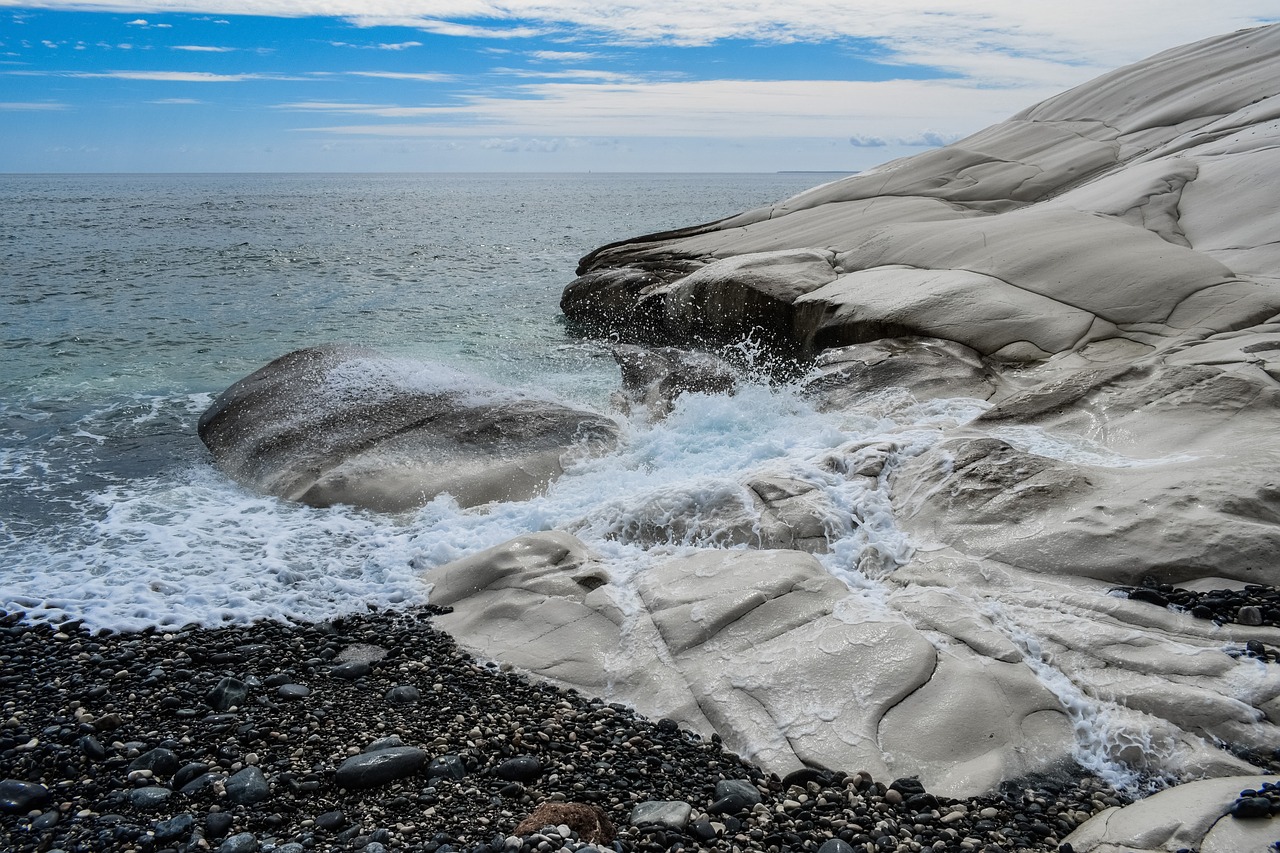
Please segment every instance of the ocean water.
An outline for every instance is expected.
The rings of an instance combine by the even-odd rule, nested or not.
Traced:
[[[33,620],[80,619],[94,629],[312,618],[363,607],[424,600],[419,569],[525,533],[578,519],[597,503],[626,502],[626,489],[659,488],[664,463],[672,475],[695,455],[694,469],[723,480],[760,454],[785,454],[790,430],[814,414],[760,388],[778,409],[778,422],[766,427],[735,403],[711,420],[690,415],[666,427],[637,426],[637,442],[611,461],[618,471],[580,475],[546,500],[464,514],[443,499],[413,518],[384,518],[343,508],[317,510],[263,498],[233,484],[214,469],[193,428],[198,417],[220,390],[279,355],[300,347],[334,341],[371,344],[431,380],[445,371],[524,388],[604,411],[620,377],[606,346],[566,335],[557,306],[581,255],[615,239],[711,220],[792,195],[823,179],[813,175],[0,175],[0,331],[5,361],[0,376],[0,607],[25,610]],[[700,450],[663,451],[661,442]]]

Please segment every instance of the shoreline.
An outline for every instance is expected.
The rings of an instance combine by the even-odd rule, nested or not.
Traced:
[[[992,794],[963,801],[934,797],[907,780],[872,779],[855,768],[837,772],[805,771],[780,779],[667,720],[646,720],[623,706],[530,680],[497,664],[479,662],[430,622],[442,609],[427,605],[290,625],[268,622],[223,628],[88,634],[75,624],[30,624],[17,612],[0,616],[0,658],[4,663],[5,720],[0,723],[0,778],[41,785],[50,795],[23,803],[0,797],[0,847],[16,851],[250,851],[353,850],[470,851],[578,849],[589,844],[575,834],[512,836],[517,824],[543,802],[575,802],[601,806],[617,830],[614,850],[815,850],[836,838],[859,850],[1050,851],[1087,816],[1128,799],[1075,768],[1052,780],[1007,782]],[[381,738],[383,747],[413,760],[404,775],[365,787],[341,767]],[[684,828],[630,825],[633,806],[652,800],[688,803],[692,811]],[[753,784],[763,802],[737,809],[718,801],[716,785],[726,779]]]

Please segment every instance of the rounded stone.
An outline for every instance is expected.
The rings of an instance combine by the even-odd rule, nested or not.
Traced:
[[[43,785],[12,779],[6,779],[0,782],[0,811],[19,814],[42,807],[49,799],[50,793]]]
[[[228,800],[237,805],[252,805],[263,801],[270,797],[271,790],[270,785],[263,773],[258,767],[252,766],[244,768],[226,780],[225,789]]]
[[[541,762],[534,756],[519,756],[504,761],[494,769],[494,774],[504,780],[529,784],[537,780],[542,774],[543,770]]]
[[[342,763],[334,777],[339,786],[350,789],[357,789],[375,787],[414,774],[425,760],[426,754],[423,750],[412,747],[396,747],[353,756]]]

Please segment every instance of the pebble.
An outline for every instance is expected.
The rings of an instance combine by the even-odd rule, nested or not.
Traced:
[[[234,804],[241,805],[252,805],[268,799],[270,795],[270,786],[262,771],[253,765],[244,768],[227,779],[224,786],[227,799]]]
[[[426,752],[414,747],[392,747],[353,756],[339,766],[335,774],[335,781],[340,787],[355,789],[375,787],[414,774],[426,760]]]
[[[692,813],[692,807],[688,802],[674,801],[648,801],[637,804],[632,810],[629,821],[632,826],[658,825],[676,829],[683,829],[688,823]]]
[[[48,801],[50,793],[43,785],[14,779],[4,779],[0,784],[0,811],[11,813],[22,813],[39,808]]]

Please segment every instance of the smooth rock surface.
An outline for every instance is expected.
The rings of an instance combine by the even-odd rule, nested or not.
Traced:
[[[567,456],[613,445],[618,428],[610,418],[496,387],[433,365],[386,358],[371,350],[329,344],[284,355],[224,391],[200,418],[199,433],[220,467],[239,482],[264,493],[317,506],[348,504],[378,511],[397,512],[420,506],[443,492],[450,494],[463,506],[531,498],[562,472]]]
[[[1107,809],[1080,826],[1064,840],[1078,853],[1158,853],[1169,853],[1182,849],[1200,850],[1204,853],[1267,853],[1278,836],[1271,821],[1248,822],[1227,815],[1240,791],[1273,780],[1266,777],[1236,776],[1187,783],[1161,792],[1126,807]]]
[[[602,615],[611,595],[647,685],[630,684],[616,659],[605,682],[639,705],[720,731],[731,744],[778,770],[824,761],[920,774],[931,790],[966,791],[1069,756],[1098,772],[1137,781],[1150,774],[1182,779],[1245,773],[1274,764],[1280,736],[1280,682],[1272,650],[1280,641],[1264,597],[1233,609],[1211,595],[1187,610],[1167,605],[1158,589],[1280,586],[1280,433],[1280,213],[1270,193],[1280,178],[1280,24],[1170,50],[1077,87],[966,139],[718,222],[612,244],[587,255],[561,301],[567,317],[581,328],[680,346],[749,338],[815,359],[806,386],[819,406],[854,417],[945,398],[977,398],[970,415],[830,452],[817,475],[767,473],[748,484],[763,504],[728,493],[705,510],[720,532],[660,536],[690,522],[638,525],[627,543],[823,550],[834,532],[869,523],[903,534],[895,549],[866,549],[831,567],[853,590],[819,592],[804,612],[799,591],[769,593],[741,553],[722,551],[658,560],[636,580],[557,602],[559,638],[570,636],[578,605]],[[872,502],[813,500],[818,480],[836,475],[860,484]],[[802,535],[771,534],[765,510],[779,499]],[[791,556],[775,559],[770,578],[778,584],[805,574]],[[855,671],[861,676],[856,701],[825,692]],[[693,704],[656,674],[673,670],[686,682]],[[786,617],[760,623],[761,596]],[[608,621],[593,618],[595,639],[611,638]],[[735,656],[735,642],[763,654]]]

